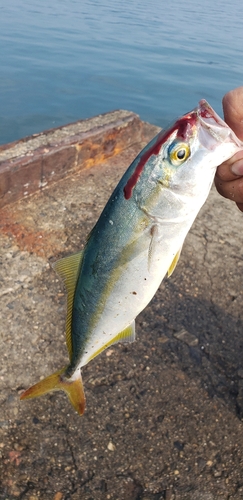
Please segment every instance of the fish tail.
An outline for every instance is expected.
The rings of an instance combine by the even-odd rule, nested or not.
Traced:
[[[25,399],[29,399],[41,396],[51,391],[58,390],[62,390],[67,393],[68,396],[71,403],[77,412],[81,415],[84,413],[85,407],[85,398],[81,375],[80,369],[79,371],[78,369],[70,379],[65,376],[66,368],[64,368],[56,372],[42,380],[25,391],[20,397],[21,400]]]

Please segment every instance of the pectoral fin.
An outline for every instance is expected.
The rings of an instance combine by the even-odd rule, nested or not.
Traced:
[[[72,319],[73,303],[77,280],[79,275],[80,265],[81,265],[83,252],[80,252],[72,255],[61,259],[54,263],[53,266],[54,269],[64,282],[67,293],[67,305],[66,328],[66,341],[70,360],[72,357],[72,346],[71,327]]]
[[[148,269],[149,273],[151,271],[151,267],[153,263],[153,259],[158,245],[159,244],[158,239],[158,226],[155,224],[151,227],[150,232],[151,238],[149,247],[148,256]]]
[[[180,257],[181,252],[182,248],[183,247],[181,247],[174,257],[172,262],[167,272],[168,273],[168,277],[170,277],[172,274],[177,264]]]

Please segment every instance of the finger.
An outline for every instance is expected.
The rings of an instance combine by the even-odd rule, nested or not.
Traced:
[[[243,212],[243,203],[236,203],[239,209]]]
[[[243,178],[241,177],[237,179],[232,181],[223,181],[218,178],[215,178],[215,184],[218,191],[224,197],[236,202],[239,205],[243,205],[242,201],[243,199]]]
[[[223,103],[224,117],[226,122],[234,131],[239,138],[243,140],[243,86],[232,90],[226,94],[223,99]]]
[[[216,175],[218,178],[224,181],[228,181],[235,180],[237,176],[238,177],[243,176],[243,151],[239,151],[232,157],[228,160],[224,162],[217,168]]]

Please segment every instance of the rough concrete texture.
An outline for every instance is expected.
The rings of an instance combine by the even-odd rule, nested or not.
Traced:
[[[26,197],[63,178],[68,174],[96,165],[119,153],[124,149],[141,140],[141,133],[144,128],[144,124],[135,113],[123,110],[118,110],[77,122],[58,128],[49,130],[0,147],[0,208],[19,199]]]
[[[66,364],[68,359],[64,334],[65,312],[65,290],[50,266],[51,261],[80,249],[120,176],[143,145],[139,143],[96,167],[72,175],[38,194],[2,209],[0,218],[1,344],[2,361],[0,372],[1,387],[0,444],[0,499],[5,500],[23,499],[62,500],[237,500],[243,498],[243,453],[242,280],[242,216],[233,203],[223,199],[213,190],[188,236],[178,265],[172,277],[164,281],[151,303],[137,319],[137,341],[131,345],[116,345],[92,361],[82,370],[88,408],[82,418],[75,414],[64,393],[57,392],[32,401],[19,402],[19,396],[23,389]]]

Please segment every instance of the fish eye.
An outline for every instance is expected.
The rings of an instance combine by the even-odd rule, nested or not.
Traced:
[[[170,161],[174,166],[178,166],[185,162],[188,158],[190,155],[190,148],[188,144],[183,142],[176,142],[178,141],[174,142],[169,146],[168,153]]]

